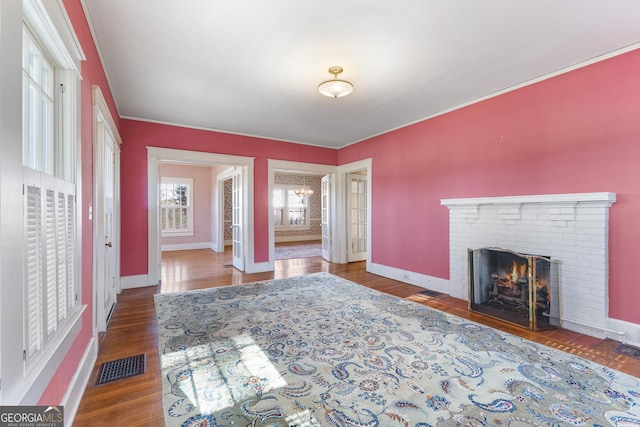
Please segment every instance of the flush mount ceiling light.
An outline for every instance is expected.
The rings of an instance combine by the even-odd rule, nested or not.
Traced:
[[[338,75],[343,72],[343,68],[339,66],[333,66],[328,69],[329,73],[334,75],[334,79],[325,81],[318,86],[318,89],[321,94],[330,97],[336,98],[345,96],[349,94],[353,91],[353,86],[350,82],[343,80],[338,79]]]

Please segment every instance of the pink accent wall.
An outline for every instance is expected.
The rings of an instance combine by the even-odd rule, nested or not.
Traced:
[[[450,198],[592,192],[616,192],[617,201],[610,210],[610,266],[609,317],[640,324],[640,289],[637,285],[640,269],[637,258],[640,251],[640,77],[640,49],[624,54],[372,139],[340,150],[337,163],[341,164],[372,157],[372,262],[442,278],[449,277],[448,209],[440,204],[440,199]]]
[[[170,177],[193,178],[193,192],[191,196],[193,203],[193,214],[194,232],[193,236],[169,237],[163,237],[161,243],[165,245],[199,243],[211,243],[212,231],[212,211],[213,207],[212,194],[212,184],[211,167],[173,164],[161,164],[161,177]]]
[[[254,257],[255,262],[267,262],[269,253],[268,242],[268,222],[271,217],[268,210],[268,159],[335,165],[337,160],[337,150],[275,141],[264,139],[132,120],[121,119],[121,135],[124,141],[121,157],[121,185],[128,191],[122,191],[122,234],[128,236],[128,244],[122,248],[121,259],[121,276],[145,274],[148,272],[147,227],[147,146],[254,157],[254,215],[255,231],[253,236],[255,248]]]
[[[39,405],[56,405],[60,403],[78,366],[92,335],[93,291],[93,223],[88,218],[89,206],[93,205],[93,148],[92,86],[96,85],[100,87],[117,126],[119,126],[118,115],[113,98],[84,14],[80,0],[62,0],[86,57],[81,66],[82,79],[81,84],[81,145],[82,173],[80,178],[82,182],[82,216],[80,220],[82,224],[82,272],[81,279],[82,299],[81,303],[87,306],[82,318],[82,329],[39,401]]]
[[[439,203],[441,198],[605,191],[617,192],[618,202],[611,208],[609,313],[611,317],[640,324],[640,313],[636,306],[640,298],[640,289],[635,284],[640,271],[637,255],[640,251],[640,174],[638,166],[640,155],[640,49],[402,129],[338,150],[327,149],[255,138],[128,120],[120,120],[82,8],[80,0],[62,0],[86,57],[82,64],[81,100],[82,214],[82,301],[88,308],[83,314],[82,329],[38,403],[42,405],[60,404],[92,335],[92,283],[93,224],[88,218],[88,211],[93,202],[92,85],[100,86],[124,141],[121,159],[122,203],[122,234],[128,237],[121,254],[121,275],[147,274],[147,183],[146,146],[152,146],[255,157],[254,178],[255,202],[255,261],[262,262],[268,260],[268,205],[267,158],[335,165],[367,158],[373,158],[372,208],[373,234],[373,262],[443,278],[448,278],[448,210]]]

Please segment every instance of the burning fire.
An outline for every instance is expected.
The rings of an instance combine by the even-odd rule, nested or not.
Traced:
[[[513,259],[512,265],[511,272],[506,275],[508,279],[511,283],[518,283],[521,278],[526,276],[528,267],[526,263],[519,264]]]

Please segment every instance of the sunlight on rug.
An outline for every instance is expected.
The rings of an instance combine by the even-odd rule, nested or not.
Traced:
[[[363,426],[551,426],[574,425],[605,426],[640,426],[640,380],[589,361],[437,310],[367,288],[326,273],[181,293],[155,295],[159,351],[161,356],[164,412],[166,426]]]

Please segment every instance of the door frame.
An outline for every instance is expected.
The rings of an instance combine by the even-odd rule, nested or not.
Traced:
[[[348,263],[348,249],[347,228],[349,225],[349,218],[347,198],[350,194],[347,188],[349,174],[360,171],[365,171],[364,175],[367,176],[368,193],[367,204],[367,228],[366,271],[371,271],[372,260],[371,259],[371,251],[373,238],[372,229],[372,199],[374,184],[372,177],[372,159],[370,158],[338,166],[336,187],[339,189],[339,196],[337,200],[338,205],[336,209],[337,215],[336,221],[339,228],[340,244],[337,248],[339,252],[333,262]]]
[[[104,291],[99,285],[103,279],[99,277],[101,273],[99,266],[103,265],[104,251],[104,231],[101,227],[104,212],[102,208],[103,201],[99,200],[102,193],[100,189],[103,183],[104,177],[102,176],[103,168],[102,156],[104,152],[104,132],[108,132],[115,143],[114,150],[115,157],[114,172],[114,202],[113,207],[115,227],[113,231],[112,248],[115,258],[115,266],[116,294],[120,293],[122,289],[120,277],[120,231],[121,227],[120,208],[120,148],[122,141],[103,95],[99,86],[93,85],[92,90],[93,116],[93,152],[94,156],[93,189],[93,210],[89,214],[93,224],[93,301],[95,309],[93,311],[93,334],[106,330],[108,320],[100,312],[104,304],[99,304],[104,296]]]
[[[353,253],[353,242],[354,208],[359,208],[359,203],[354,206],[353,191],[353,185],[354,179],[365,182],[365,203],[364,208],[366,211],[365,221],[367,226],[365,232],[365,240],[368,245],[370,237],[368,234],[370,229],[368,222],[370,218],[369,211],[368,201],[370,197],[370,190],[366,173],[347,173],[345,177],[346,205],[346,219],[347,261],[350,262],[366,260],[368,254],[367,245],[365,245],[364,251]]]
[[[216,240],[214,246],[214,251],[219,252],[224,252],[225,248],[225,238],[224,233],[225,229],[224,208],[225,199],[224,188],[224,182],[231,179],[233,170],[232,168],[227,170],[216,175],[217,196],[215,201],[216,217]]]
[[[147,146],[147,167],[148,225],[148,263],[147,286],[160,285],[161,277],[161,241],[159,219],[159,196],[158,191],[160,179],[160,162],[172,162],[207,166],[224,165],[242,167],[243,179],[243,196],[246,203],[243,216],[245,221],[244,247],[245,271],[251,272],[254,265],[254,245],[253,241],[254,229],[254,157],[248,157],[184,150]]]
[[[329,214],[330,222],[331,236],[337,236],[331,242],[331,258],[330,262],[338,262],[334,256],[340,243],[340,238],[335,218],[337,218],[336,201],[338,188],[335,184],[338,167],[329,165],[307,163],[268,159],[268,183],[269,205],[269,213],[273,212],[273,199],[271,195],[273,192],[275,176],[275,170],[279,171],[295,173],[311,173],[317,175],[330,175],[330,210]],[[269,270],[273,271],[275,268],[275,229],[271,214],[268,222],[269,250]]]

